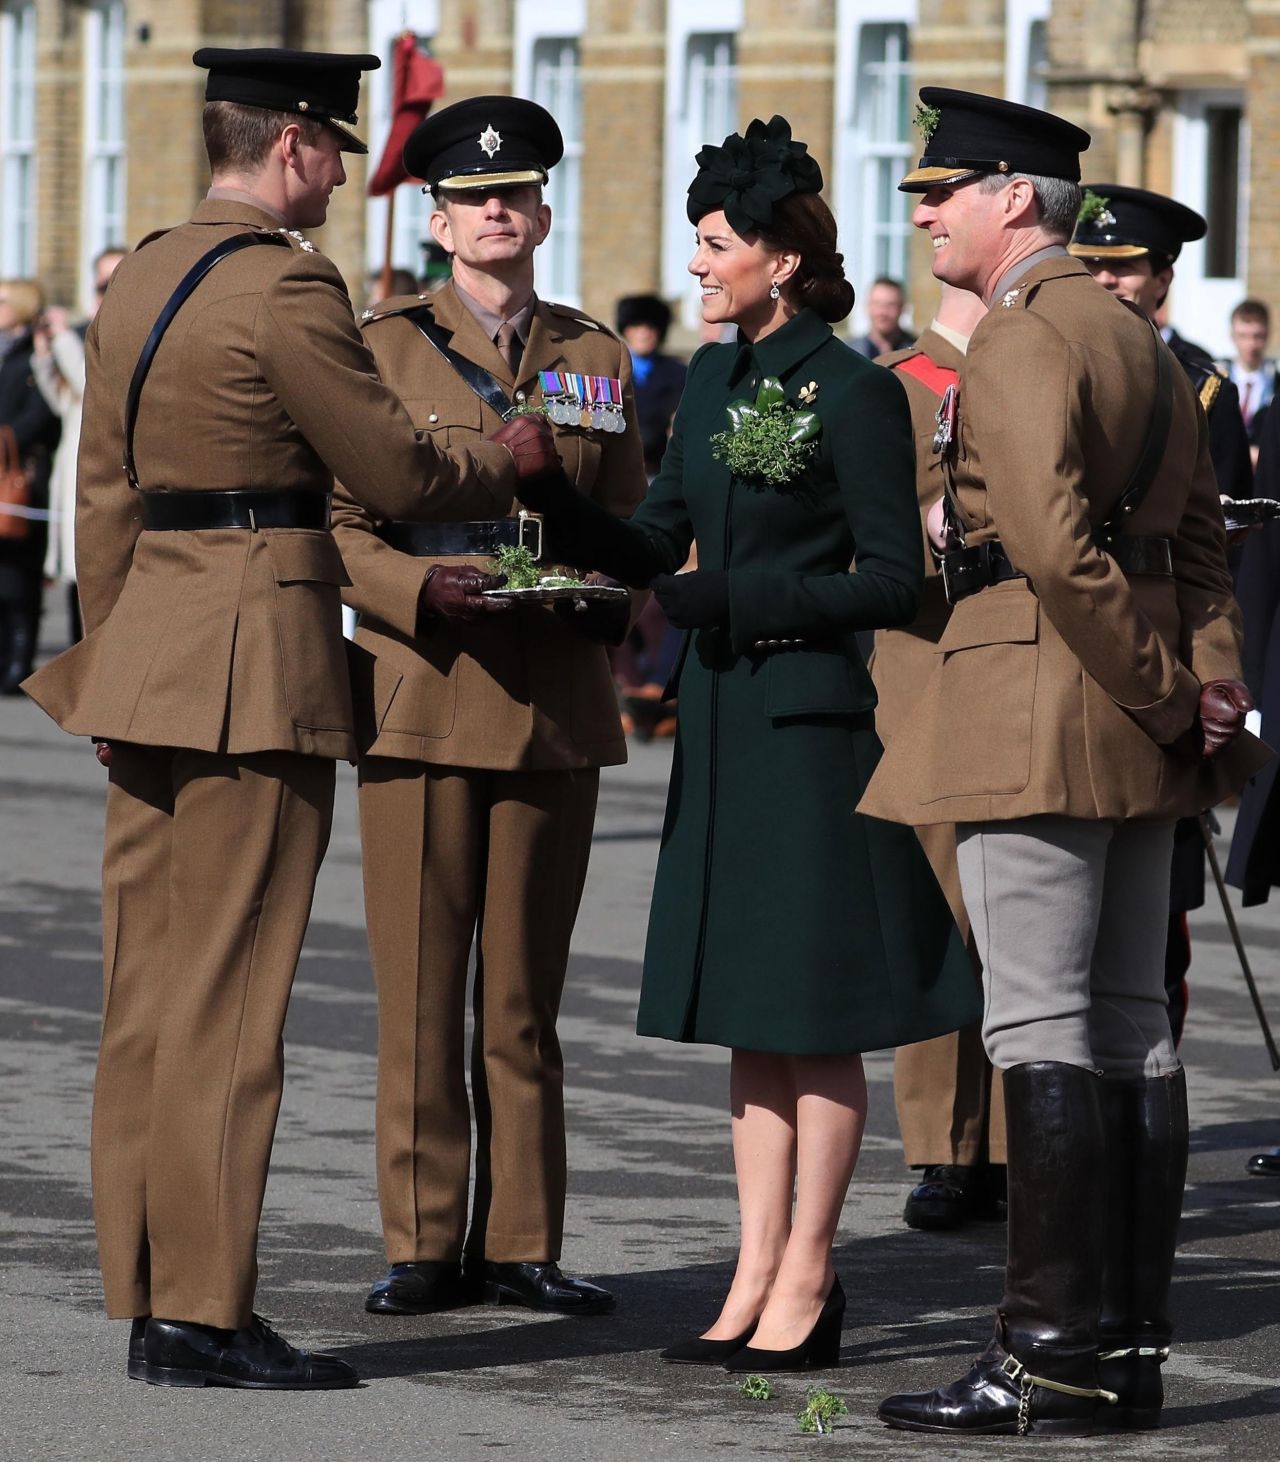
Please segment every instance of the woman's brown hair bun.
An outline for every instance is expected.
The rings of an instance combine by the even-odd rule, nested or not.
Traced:
[[[796,295],[798,303],[811,309],[829,324],[846,318],[852,311],[855,300],[854,288],[845,276],[843,256],[837,249],[837,230],[834,217],[825,202],[815,193],[796,193],[775,204],[772,225],[759,233],[761,238],[770,248],[795,251],[802,257],[799,267],[789,286]]]

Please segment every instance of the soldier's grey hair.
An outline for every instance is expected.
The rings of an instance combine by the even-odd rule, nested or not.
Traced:
[[[995,193],[1017,180],[1027,180],[1033,187],[1040,212],[1040,225],[1046,232],[1066,243],[1074,231],[1082,199],[1082,191],[1079,184],[1062,179],[1021,173],[989,173],[978,179],[980,190],[988,194]]]

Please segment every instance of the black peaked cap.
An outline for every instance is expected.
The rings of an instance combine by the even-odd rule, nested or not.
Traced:
[[[421,179],[433,190],[457,191],[544,183],[551,168],[563,158],[564,144],[560,128],[549,112],[534,102],[511,96],[496,95],[467,98],[429,116],[415,128],[404,147],[403,162],[410,175]]]
[[[1200,214],[1173,199],[1148,190],[1109,183],[1089,184],[1085,206],[1069,247],[1069,253],[1082,258],[1136,258],[1155,253],[1176,261],[1184,244],[1204,238],[1208,223]]]
[[[205,102],[220,101],[319,118],[331,124],[342,137],[342,150],[366,154],[367,144],[350,129],[356,122],[361,73],[381,67],[381,60],[373,54],[320,53],[276,48],[233,49],[205,47],[193,54],[194,65],[208,70]]]
[[[1090,146],[1090,134],[1069,121],[1047,112],[995,97],[940,87],[925,87],[920,90],[921,107],[916,118],[925,139],[923,153],[914,169],[899,183],[899,191],[922,192],[934,186],[960,182],[991,173],[1023,173],[1078,182],[1080,178],[1079,155]]]

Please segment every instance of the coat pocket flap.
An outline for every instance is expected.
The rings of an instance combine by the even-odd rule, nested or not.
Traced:
[[[343,587],[351,583],[332,535],[325,530],[278,530],[267,535],[273,575],[278,584],[302,581],[317,582]]]
[[[936,648],[941,653],[992,644],[1036,642],[1038,632],[1039,601],[1023,586],[1019,585],[1013,589],[993,588],[976,594],[957,605]]]
[[[767,664],[766,713],[771,717],[860,714],[875,708],[877,696],[869,674],[860,659],[837,652],[796,649],[778,651],[771,656]]]

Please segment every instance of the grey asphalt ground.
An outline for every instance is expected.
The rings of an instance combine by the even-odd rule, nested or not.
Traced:
[[[99,1001],[98,874],[104,779],[85,744],[63,736],[28,702],[0,700],[0,1458],[398,1459],[479,1457],[625,1459],[840,1457],[959,1458],[1034,1446],[1038,1456],[1277,1459],[1280,1450],[1280,1182],[1246,1177],[1246,1156],[1280,1141],[1280,1079],[1270,1072],[1217,907],[1193,915],[1194,989],[1185,1056],[1191,1076],[1193,1152],[1174,1301],[1179,1329],[1161,1432],[1067,1443],[961,1442],[888,1432],[873,1417],[880,1396],[953,1378],[984,1343],[1000,1284],[1004,1230],[985,1224],[954,1235],[921,1236],[900,1223],[907,1182],[893,1116],[890,1055],[870,1057],[871,1124],[840,1232],[838,1264],[849,1299],[842,1367],[819,1378],[850,1408],[833,1437],[801,1436],[796,1420],[809,1380],[779,1377],[770,1401],[750,1402],[722,1372],[662,1366],[655,1351],[708,1323],[730,1274],[737,1223],[728,1139],[726,1052],[640,1040],[632,1032],[645,922],[670,762],[669,745],[637,746],[630,766],[605,773],[596,843],[560,1026],[567,1054],[571,1177],[565,1267],[607,1283],[620,1298],[615,1316],[574,1321],[478,1308],[423,1319],[375,1319],[360,1307],[365,1287],[383,1268],[372,1165],[375,1010],[362,922],[353,774],[340,772],[336,824],[287,1026],[287,1083],[262,1227],[259,1307],[295,1342],[331,1347],[358,1367],[367,1383],[355,1392],[297,1394],[172,1390],[124,1380],[125,1327],[102,1318],[90,1206],[87,1141]],[[1242,916],[1258,975],[1280,1029],[1280,900]]]

